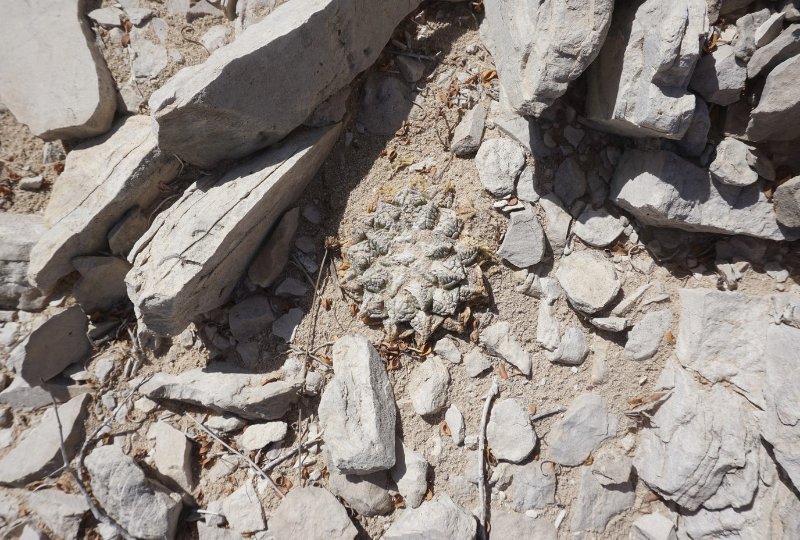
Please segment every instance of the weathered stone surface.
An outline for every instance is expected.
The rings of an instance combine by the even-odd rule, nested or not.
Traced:
[[[739,100],[744,89],[747,76],[747,69],[744,63],[735,56],[733,47],[729,45],[720,45],[712,52],[701,57],[694,70],[690,83],[689,88],[696,92],[708,102],[726,106]]]
[[[751,167],[751,163],[755,164],[757,158],[753,152],[753,148],[733,137],[727,137],[716,147],[716,157],[709,167],[709,171],[714,179],[723,184],[742,187],[755,183],[758,179],[758,172]]]
[[[395,424],[396,416],[394,395],[383,362],[374,348],[365,337],[345,336],[337,341],[333,348],[334,376],[325,389],[319,405],[320,421],[325,433],[324,439],[331,456],[331,464],[345,474],[363,474],[391,468],[395,463]]]
[[[448,337],[443,338],[438,340],[435,345],[433,351],[436,355],[445,360],[451,364],[460,364],[462,359],[460,351],[454,340]]]
[[[708,390],[693,380],[691,373],[670,362],[660,376],[656,387],[673,390],[670,396],[656,411],[649,427],[639,436],[639,448],[633,462],[639,477],[652,489],[664,498],[674,502],[690,511],[696,510],[702,505],[709,509],[720,509],[730,505],[738,509],[751,503],[758,481],[758,438],[754,415],[745,399],[717,384]]]
[[[494,196],[500,198],[510,195],[514,192],[514,187],[517,179],[525,164],[525,156],[521,146],[517,142],[503,138],[496,138],[483,141],[475,157],[475,162],[481,183],[488,192]]]
[[[755,40],[755,33],[757,28],[768,19],[771,13],[769,9],[765,7],[761,9],[744,15],[736,19],[736,38],[733,44],[735,49],[735,54],[737,58],[744,62],[748,62],[752,56],[756,49]]]
[[[539,203],[545,214],[545,232],[549,243],[554,255],[558,258],[563,254],[572,218],[565,208],[563,204],[555,194],[550,193],[540,198]]]
[[[684,0],[666,3],[659,0],[646,0],[626,3],[615,6],[613,19],[601,52],[588,70],[587,116],[603,129],[634,137],[661,137],[680,140],[690,126],[695,106],[695,97],[686,91],[692,72],[699,55],[701,37],[706,29],[706,2],[702,0]]]
[[[560,338],[560,343],[550,357],[550,361],[567,365],[578,365],[582,364],[588,354],[589,350],[585,336],[581,329],[576,326],[569,326]]]
[[[502,243],[497,253],[502,258],[518,268],[525,268],[537,264],[544,258],[546,250],[546,244],[544,231],[536,216],[530,208],[525,208],[524,210],[511,214],[510,222]]]
[[[674,522],[662,514],[658,513],[654,513],[641,516],[634,521],[631,527],[630,536],[630,540],[677,540]]]
[[[511,500],[513,508],[518,512],[522,512],[533,509],[542,509],[555,503],[556,479],[556,469],[553,464],[540,461],[532,461],[526,464],[512,467],[513,480],[511,486]]]
[[[109,231],[107,235],[108,244],[110,249],[113,254],[126,257],[137,240],[145,233],[149,226],[149,216],[140,208],[137,206],[130,209]]]
[[[554,191],[561,201],[568,207],[572,207],[576,200],[584,195],[587,189],[587,182],[586,173],[582,168],[577,158],[572,155],[562,162],[556,170],[554,181]]]
[[[81,522],[90,509],[85,499],[81,494],[70,494],[54,489],[44,489],[28,493],[26,500],[28,507],[40,518],[42,522],[58,536],[67,540],[73,540],[78,538]]]
[[[800,75],[800,54],[785,61],[773,69],[768,76],[759,101],[757,107],[752,111],[746,131],[747,138],[752,141],[777,141],[792,140],[800,136],[800,89],[795,83]]]
[[[278,421],[265,423],[249,425],[241,435],[237,439],[237,444],[239,448],[247,452],[250,452],[262,449],[270,444],[281,441],[286,437],[288,430],[287,422]]]
[[[248,269],[248,277],[254,284],[265,288],[271,285],[280,274],[288,261],[290,252],[291,241],[296,231],[301,210],[297,207],[289,210],[279,219],[277,224],[255,256]]]
[[[272,420],[282,417],[297,398],[296,389],[290,384],[284,381],[274,381],[264,384],[265,375],[237,372],[230,365],[213,363],[204,368],[196,368],[177,375],[171,375],[161,372],[152,377],[140,387],[139,391],[152,399],[164,399],[184,402],[207,408],[220,413],[230,413],[246,418],[257,420]]]
[[[46,411],[38,423],[24,432],[15,446],[0,459],[0,484],[22,485],[34,480],[40,479],[60,468],[64,464],[61,453],[57,418],[52,408]],[[58,407],[65,447],[68,457],[72,458],[83,437],[83,422],[86,412],[85,407],[88,401],[88,394],[83,394]]]
[[[524,514],[497,510],[493,510],[491,514],[491,527],[492,535],[496,538],[505,539],[522,538],[540,540],[557,540],[557,535],[556,530],[553,524],[545,518],[540,518],[534,519]]]
[[[408,386],[412,404],[416,413],[422,416],[438,413],[447,406],[447,391],[451,380],[448,369],[438,356],[430,356],[421,364],[416,367],[410,377]]]
[[[486,16],[481,26],[481,35],[496,64],[501,83],[514,109],[520,114],[537,116],[567,91],[568,84],[581,75],[598,54],[609,27],[613,5],[612,0],[572,1],[564,2],[548,0],[540,3],[512,0],[491,0],[485,3]]]
[[[473,108],[466,112],[454,130],[452,140],[450,144],[450,151],[457,156],[465,156],[475,152],[480,148],[485,123],[487,115],[487,111],[483,104],[479,102]]]
[[[82,138],[101,134],[110,128],[116,108],[116,97],[113,79],[100,52],[94,42],[94,36],[84,17],[87,2],[83,0],[36,0],[28,2],[13,2],[7,6],[0,25],[0,34],[6,37],[6,45],[0,61],[0,92],[4,104],[19,121],[29,126],[33,134],[46,140]]]
[[[590,467],[582,467],[581,480],[579,495],[576,501],[572,520],[570,524],[572,533],[583,531],[594,531],[602,533],[611,519],[616,515],[633,506],[635,499],[635,486],[628,482],[611,486],[603,486],[593,474]]]
[[[493,454],[499,460],[515,463],[519,463],[531,454],[537,442],[537,437],[532,425],[528,414],[516,399],[504,399],[496,402],[492,408],[486,431],[487,443]]]
[[[73,293],[76,299],[87,313],[92,313],[109,310],[117,304],[127,299],[125,276],[130,268],[130,264],[125,260],[117,257],[103,256],[81,256],[73,259],[72,264],[81,276],[73,288]]]
[[[778,186],[775,191],[773,197],[773,202],[777,220],[783,225],[789,227],[800,227],[800,176],[797,176]]]
[[[0,308],[7,309],[15,309],[34,310],[39,309],[43,306],[45,299],[42,292],[32,285],[27,276],[31,249],[40,239],[46,230],[43,219],[39,215],[25,214],[13,214],[5,212],[0,212],[0,238],[4,239],[0,245]]]
[[[561,259],[555,275],[564,291],[572,306],[585,313],[595,313],[601,310],[611,302],[617,295],[620,289],[620,283],[617,278],[614,268],[610,261],[600,253],[593,251],[580,251]]]
[[[466,430],[463,416],[459,409],[454,405],[450,405],[445,415],[445,421],[450,431],[454,444],[459,445],[463,444],[465,438]]]
[[[421,503],[427,491],[427,474],[429,466],[423,455],[406,446],[398,436],[395,448],[396,462],[390,471],[391,476],[397,487],[399,492],[403,497],[408,508],[417,508]]]
[[[176,335],[184,329],[194,316],[214,309],[226,301],[273,223],[304,189],[334,144],[339,132],[339,125],[333,127],[299,131],[278,145],[270,148],[220,177],[211,176],[194,183],[173,206],[158,216],[149,230],[134,247],[129,256],[134,265],[126,280],[141,326],[158,335]]]
[[[632,473],[632,461],[630,457],[620,453],[615,449],[601,449],[594,457],[591,466],[591,470],[600,484],[604,486],[612,486],[625,483],[629,481]]]
[[[672,321],[672,313],[668,310],[660,310],[647,313],[633,328],[629,333],[624,352],[625,357],[632,360],[643,361],[648,359],[655,355],[662,340]]]
[[[626,329],[628,325],[628,319],[621,317],[601,317],[599,318],[595,318],[589,319],[592,325],[602,330],[613,332],[620,332]]]
[[[609,412],[606,400],[597,394],[587,393],[578,397],[570,404],[561,421],[552,428],[548,438],[548,451],[550,459],[562,465],[571,466],[577,466],[584,462],[602,442],[615,435],[618,423],[617,417]]]
[[[518,369],[526,376],[530,376],[532,368],[532,362],[530,354],[526,351],[522,347],[512,333],[510,323],[506,321],[499,321],[482,330],[480,334],[480,342],[487,350],[491,354],[498,356]]]
[[[178,161],[158,149],[149,117],[132,115],[101,139],[86,143],[72,150],[67,157],[64,171],[55,183],[45,215],[45,224],[49,229],[32,251],[28,276],[40,289],[50,290],[59,279],[73,271],[72,259],[77,256],[91,254],[106,250],[107,233],[132,206],[147,207],[160,196],[159,184],[170,181],[177,173],[180,165]]]
[[[379,72],[371,72],[364,83],[362,98],[358,114],[359,123],[370,133],[378,135],[393,135],[402,125],[403,121],[407,118],[408,112],[412,105],[412,98],[408,85],[398,78],[388,74]]]
[[[744,235],[773,240],[791,240],[800,238],[800,231],[781,227],[777,221],[772,206],[761,191],[759,183],[743,188],[720,185],[710,179],[708,172],[669,152],[648,152],[637,150],[628,150],[623,155],[615,172],[611,187],[611,196],[620,207],[630,212],[642,223],[651,226],[676,228],[689,231]]]
[[[39,385],[51,379],[60,373],[69,365],[86,359],[91,351],[91,344],[86,335],[89,320],[79,306],[73,306],[48,318],[27,337],[13,349],[7,361],[7,366],[16,371],[18,377],[33,386]]]
[[[265,331],[276,318],[271,308],[269,299],[266,295],[260,294],[256,294],[245,299],[239,302],[232,307],[229,313],[229,327],[234,338],[241,341]]]
[[[595,209],[588,205],[577,219],[573,228],[576,235],[588,245],[596,247],[606,247],[615,241],[624,230],[622,224],[618,218],[609,214],[605,208]]]
[[[116,444],[95,448],[87,457],[85,463],[90,476],[93,495],[110,517],[136,538],[157,540],[166,537],[172,537],[175,533],[181,507],[180,501],[173,498],[158,485],[148,480],[133,458],[126,456]]]
[[[680,154],[687,157],[698,157],[702,155],[708,143],[708,134],[711,127],[711,121],[708,107],[703,99],[697,98],[695,109],[691,124],[681,140],[677,141],[676,145]]]
[[[773,40],[778,37],[783,29],[783,21],[785,14],[780,12],[773,14],[756,29],[754,36],[756,47],[762,47],[768,44]]]
[[[281,140],[304,121],[319,104],[345,86],[360,72],[372,65],[398,23],[419,4],[419,0],[402,0],[387,4],[364,0],[302,0],[283,4],[263,20],[241,33],[233,43],[217,50],[202,64],[183,69],[150,97],[149,105],[157,125],[159,146],[168,154],[176,154],[187,162],[206,167],[224,159],[240,157]],[[275,73],[294,74],[286,77],[276,77]]]
[[[386,531],[382,538],[386,540],[405,540],[429,538],[444,539],[475,540],[476,536],[476,520],[472,515],[456,503],[446,494],[438,494],[432,499],[423,503],[417,509],[407,509],[402,511]]]
[[[218,503],[221,511],[232,529],[238,533],[249,534],[262,530],[266,527],[264,510],[252,481],[248,480],[233,492]]]
[[[346,475],[341,473],[334,467],[329,467],[328,487],[333,494],[340,498],[349,506],[362,515],[367,516],[386,515],[394,509],[393,499],[388,489],[389,485],[388,474],[385,470],[365,475]]]
[[[189,440],[182,431],[176,429],[164,421],[159,421],[151,425],[147,433],[147,438],[154,441],[153,464],[163,483],[172,488],[176,488],[185,493],[190,493],[194,485],[194,481],[192,469],[192,448]]]
[[[473,378],[478,376],[487,370],[491,368],[491,363],[484,353],[483,354],[479,348],[475,348],[464,356],[464,365],[468,375]]]
[[[269,524],[269,531],[276,538],[293,538],[313,540],[354,540],[359,533],[350,519],[345,509],[332,494],[324,489],[317,487],[308,486],[291,490],[283,500],[271,518]]]
[[[761,74],[765,75],[776,66],[785,61],[792,58],[800,52],[800,24],[792,24],[780,33],[778,37],[765,46],[757,49],[747,64],[747,77],[751,79],[756,77]]]

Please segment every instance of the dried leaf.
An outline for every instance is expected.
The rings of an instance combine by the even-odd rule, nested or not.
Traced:
[[[440,426],[441,433],[447,436],[451,436],[451,431],[449,427],[446,422],[442,422]]]
[[[676,345],[676,338],[672,332],[673,331],[668,330],[665,335],[666,341],[672,345]]]
[[[425,494],[424,499],[426,501],[430,501],[433,497],[433,492],[431,488],[429,487]]]
[[[498,371],[499,375],[502,380],[507,380],[509,376],[505,368],[502,363],[498,365]]]
[[[402,509],[406,508],[406,505],[403,497],[399,494],[395,494],[392,498],[394,507],[396,509]]]
[[[529,412],[531,415],[535,415],[537,410],[537,406],[535,403],[531,403],[529,407]]]
[[[321,301],[322,306],[325,311],[329,311],[331,309],[332,305],[332,300],[326,297],[323,297]]]

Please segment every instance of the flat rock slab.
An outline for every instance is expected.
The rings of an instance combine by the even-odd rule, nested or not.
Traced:
[[[54,410],[48,409],[37,424],[25,431],[15,446],[0,460],[0,484],[23,485],[33,480],[40,479],[57,470],[63,465],[59,436],[58,423]],[[86,414],[86,405],[89,399],[88,394],[83,394],[58,407],[65,447],[69,459],[73,456],[83,437],[83,420]]]
[[[620,220],[616,217],[612,215],[604,208],[594,209],[589,205],[578,217],[573,228],[576,235],[587,244],[594,247],[605,247],[613,243],[622,233],[624,229]]]
[[[358,536],[358,531],[350,519],[344,506],[329,492],[322,488],[310,486],[291,490],[283,500],[269,521],[269,532],[276,538],[293,538],[313,540],[353,540]]]
[[[339,339],[333,347],[334,377],[327,386],[322,396],[319,407],[320,422],[325,434],[324,438],[331,457],[331,464],[345,474],[364,474],[391,468],[395,463],[395,435],[396,407],[393,391],[382,360],[373,346],[363,337],[347,336]]]
[[[422,454],[405,445],[398,436],[395,448],[396,462],[390,471],[391,478],[395,482],[398,491],[403,497],[408,508],[415,508],[419,507],[427,491],[427,476],[429,465]]]
[[[592,472],[590,467],[583,467],[580,477],[581,483],[578,497],[574,504],[572,520],[570,526],[573,533],[581,531],[595,531],[601,533],[605,531],[607,525],[612,518],[633,506],[635,499],[635,486],[628,482],[611,486],[603,486]]]
[[[515,512],[509,512],[498,510],[492,510],[491,529],[494,537],[504,539],[521,538],[541,540],[557,540],[557,533],[555,527],[551,522],[544,518],[531,518],[524,514],[520,514]]]
[[[154,446],[152,456],[154,466],[162,481],[166,485],[186,493],[190,493],[194,484],[194,480],[192,468],[192,444],[183,432],[163,421],[159,421],[151,425],[147,433],[147,437]]]
[[[612,263],[600,253],[593,251],[580,251],[561,259],[555,275],[572,306],[582,312],[590,314],[598,312],[608,305],[617,295],[621,287]]]
[[[690,88],[701,96],[708,102],[727,106],[740,100],[747,76],[747,69],[745,63],[736,58],[734,47],[724,44],[719,46],[712,52],[702,57],[696,65],[690,84]]]
[[[403,510],[386,531],[382,539],[387,540],[406,540],[414,538],[426,538],[472,540],[476,538],[477,527],[475,518],[463,508],[452,501],[448,495],[440,494],[422,504],[418,508]]]
[[[27,276],[30,253],[34,245],[39,241],[46,230],[43,218],[37,215],[29,214],[13,214],[6,212],[0,212],[0,238],[4,239],[0,245],[0,309],[15,309],[34,310],[42,308],[45,300],[42,292],[37,289],[29,280]]]
[[[614,6],[612,0],[601,0],[565,2],[556,0],[548,0],[535,4],[513,0],[492,0],[486,3],[486,15],[481,27],[481,35],[496,64],[500,80],[514,109],[520,114],[537,116],[567,90],[568,85],[584,71],[598,54],[609,27]]]
[[[548,438],[549,456],[552,461],[567,466],[577,466],[584,462],[599,445],[616,434],[618,423],[617,417],[609,412],[606,400],[597,394],[589,393],[580,396],[571,403],[564,415],[563,419],[552,428]]]
[[[282,417],[297,398],[296,388],[285,381],[276,381],[264,383],[266,376],[232,371],[230,366],[223,364],[211,364],[207,367],[190,370],[177,375],[158,373],[145,382],[138,391],[152,399],[163,399],[183,402],[207,408],[220,413],[231,413],[244,418],[259,420],[273,420]]]
[[[225,302],[245,271],[274,222],[303,191],[327,155],[338,137],[339,125],[332,127],[299,131],[278,145],[270,148],[220,177],[207,177],[190,186],[181,198],[157,217],[148,231],[134,247],[129,256],[134,266],[126,279],[129,295],[134,304],[139,319],[149,331],[157,335],[178,335],[196,315],[210,311]]]
[[[499,321],[482,330],[480,334],[480,342],[487,350],[491,354],[498,356],[518,369],[526,376],[530,376],[532,368],[532,362],[530,354],[522,347],[513,335],[511,331],[511,324],[506,321]]]
[[[543,509],[555,503],[556,481],[556,466],[552,463],[547,463],[535,460],[523,465],[511,467],[510,471],[513,475],[510,491],[512,507],[518,512],[523,512],[534,509]]]
[[[72,540],[77,538],[84,515],[89,512],[89,507],[84,497],[80,494],[73,494],[65,493],[56,489],[42,489],[28,494],[26,498],[27,506],[59,537]]]
[[[495,457],[500,460],[519,463],[530,455],[536,445],[537,437],[530,420],[529,415],[518,401],[514,399],[506,399],[496,402],[493,406],[486,430],[487,443]]]
[[[601,128],[623,135],[635,137],[661,137],[678,140],[682,138],[690,126],[695,108],[695,97],[687,89],[694,66],[699,57],[701,37],[706,30],[706,2],[702,0],[685,0],[665,3],[660,0],[644,0],[615,6],[611,27],[599,55],[588,71],[587,116]]]
[[[399,22],[419,4],[419,0],[400,0],[389,3],[378,3],[371,0],[299,0],[281,5],[260,22],[249,27],[230,45],[219,48],[202,64],[183,69],[150,97],[149,105],[157,125],[159,146],[168,154],[176,154],[187,162],[207,168],[220,160],[241,157],[281,140],[307,119],[318,105],[348,84],[359,73],[373,64]]]
[[[744,188],[721,185],[711,180],[708,171],[700,168],[672,153],[663,151],[626,150],[617,166],[611,186],[611,196],[620,207],[630,212],[643,224],[659,227],[670,227],[689,231],[743,235],[772,240],[794,240],[800,237],[800,229],[792,229],[781,226],[778,222],[772,205],[762,192],[760,182]]]
[[[90,476],[93,495],[110,517],[136,538],[155,540],[172,537],[175,533],[181,509],[180,498],[174,498],[159,485],[148,480],[133,458],[124,454],[118,446],[108,445],[94,449],[86,458],[85,463]]]
[[[544,231],[536,216],[530,208],[511,214],[509,227],[505,235],[502,243],[497,253],[502,258],[518,268],[525,268],[537,264],[544,258],[546,250],[546,243]]]
[[[800,55],[796,55],[775,67],[768,76],[757,106],[752,112],[747,126],[746,135],[749,140],[758,142],[765,141],[776,141],[793,140],[800,135],[800,90],[797,85],[792,83],[800,76]],[[800,25],[795,25],[800,30]]]
[[[411,399],[415,412],[422,416],[438,413],[447,406],[447,391],[451,380],[449,372],[446,366],[438,356],[431,356],[424,362],[416,367],[410,377],[408,385]]]
[[[774,193],[773,201],[777,219],[781,224],[790,227],[800,227],[800,176],[797,176],[778,186]]]
[[[45,214],[45,223],[49,230],[31,251],[29,277],[40,289],[47,290],[53,288],[59,279],[74,271],[72,259],[80,255],[88,255],[107,250],[107,233],[133,206],[148,207],[160,196],[159,184],[170,181],[178,172],[181,163],[158,150],[149,117],[132,115],[103,138],[87,142],[73,149],[67,156],[64,171],[55,183]]]
[[[387,471],[380,471],[366,475],[346,475],[341,473],[334,467],[329,468],[328,488],[335,495],[340,498],[349,506],[360,514],[366,516],[386,515],[394,509],[394,503],[389,490],[389,475]]]
[[[0,93],[3,103],[19,121],[27,125],[36,136],[46,140],[83,138],[101,134],[110,128],[116,109],[116,93],[113,79],[97,46],[85,15],[87,2],[83,0],[34,0],[25,2],[11,2],[5,7],[0,26],[0,34],[6,38],[3,54],[0,58]]]
[[[496,138],[483,141],[474,159],[482,185],[493,196],[500,198],[510,195],[514,192],[514,187],[517,179],[525,164],[525,157],[522,147],[517,142],[503,138]]]
[[[73,289],[73,294],[86,312],[91,313],[106,311],[127,300],[125,277],[130,268],[130,264],[124,259],[111,256],[84,256],[73,259],[73,265],[81,276]]]
[[[647,313],[634,327],[629,333],[624,352],[625,357],[632,360],[641,361],[647,360],[654,356],[658,350],[661,341],[672,322],[672,313],[668,310],[660,310]]]

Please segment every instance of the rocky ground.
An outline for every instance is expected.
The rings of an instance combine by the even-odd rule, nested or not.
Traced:
[[[0,258],[0,531],[8,538],[571,538],[795,538],[800,536],[798,351],[800,347],[800,168],[794,152],[799,97],[794,81],[800,12],[793,2],[613,2],[543,3],[537,10],[518,0],[373,4],[353,0],[224,2],[127,0],[90,6],[76,18],[71,2],[58,2],[36,20],[22,7],[4,24],[48,45],[47,18],[84,20],[87,42],[78,22],[63,23],[62,41],[87,55],[71,72],[76,91],[36,109],[38,86],[29,80],[20,99],[19,61],[58,63],[58,54],[13,50],[16,63],[0,60]]]

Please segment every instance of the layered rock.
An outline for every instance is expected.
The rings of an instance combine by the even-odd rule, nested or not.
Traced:
[[[484,3],[486,15],[481,27],[482,37],[495,62],[502,85],[514,110],[523,115],[538,115],[566,91],[569,83],[581,75],[598,54],[609,27],[614,6],[612,0],[575,0],[563,1],[547,0],[543,2],[532,0],[488,0]]]
[[[589,70],[588,83],[587,116],[603,129],[633,137],[659,137],[680,140],[689,128],[695,107],[695,97],[686,91],[694,66],[699,57],[701,37],[706,29],[706,3],[702,0],[681,0],[674,2],[663,2],[659,0],[648,0],[616,4],[611,25],[601,52]]]
[[[244,273],[272,225],[304,189],[336,141],[340,127],[302,130],[223,175],[207,177],[193,184],[175,204],[157,217],[148,231],[133,248],[129,256],[134,266],[126,278],[129,295],[141,324],[140,333],[148,331],[158,335],[175,335],[181,332],[195,316],[215,308],[224,303]]]
[[[0,24],[0,33],[5,39],[4,51],[0,58],[0,92],[3,102],[19,121],[27,125],[33,134],[46,140],[82,138],[101,134],[110,128],[117,105],[113,79],[95,42],[95,38],[84,16],[87,4],[85,0],[33,0],[25,2],[12,2],[7,5]]]
[[[359,73],[374,63],[397,24],[419,4],[419,0],[377,1],[371,0],[297,0],[279,6],[263,20],[242,32],[232,44],[218,49],[202,64],[183,69],[150,97],[149,105],[157,126],[159,146],[168,154],[176,154],[189,163],[207,167],[223,159],[241,157],[280,140],[305,121],[319,104],[345,86]]]
[[[762,192],[759,182],[743,188],[721,185],[711,180],[708,171],[700,168],[674,154],[665,151],[649,152],[628,149],[622,157],[615,172],[611,187],[611,196],[619,206],[633,214],[641,223],[652,226],[677,228],[689,231],[743,235],[772,240],[792,240],[800,238],[800,230],[783,227],[778,223],[773,207]]]
[[[791,58],[775,67],[768,75],[757,106],[752,111],[746,132],[747,138],[752,141],[786,141],[794,139],[800,136],[800,89],[796,83],[800,74],[800,55]]]
[[[30,254],[33,247],[41,238],[46,230],[43,219],[37,215],[12,214],[0,211],[0,236],[3,240],[0,244],[0,309],[21,309],[30,310],[42,308],[45,299],[40,291],[30,283],[27,276]]]
[[[107,250],[107,233],[133,206],[148,207],[159,197],[159,183],[170,181],[177,173],[180,165],[176,159],[163,153],[158,149],[149,118],[145,116],[131,116],[102,139],[89,142],[73,149],[67,157],[64,170],[55,184],[45,215],[45,224],[49,229],[31,251],[28,276],[40,289],[52,289],[61,278],[74,271],[71,259],[80,255],[88,255]]]

